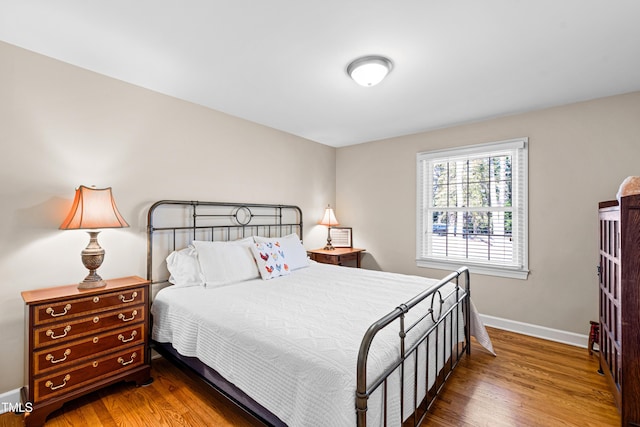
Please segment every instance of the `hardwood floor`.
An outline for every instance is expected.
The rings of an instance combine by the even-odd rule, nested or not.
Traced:
[[[597,374],[598,364],[597,353],[590,357],[585,349],[495,329],[488,328],[498,357],[493,357],[477,345],[473,345],[471,357],[465,358],[454,374],[455,378],[446,385],[444,394],[435,403],[423,427],[458,426],[546,426],[599,426],[620,426],[620,418],[614,403],[613,396],[607,387],[604,377]]]
[[[495,329],[488,329],[498,356],[494,357],[474,342],[471,357],[465,357],[445,388],[444,394],[436,401],[423,427],[460,426],[581,426],[620,426],[620,418],[603,377],[597,374],[597,355],[589,356],[587,350]],[[206,385],[162,359],[156,359],[153,364],[154,383],[146,387],[137,388],[127,384],[118,384],[70,403],[52,414],[46,423],[46,427],[91,426],[256,426],[252,419],[220,397]],[[0,417],[0,426],[21,426],[21,418],[13,414],[5,414]]]

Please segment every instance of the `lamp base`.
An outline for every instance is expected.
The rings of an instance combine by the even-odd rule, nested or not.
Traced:
[[[103,287],[107,285],[107,284],[96,272],[103,262],[105,251],[98,243],[97,238],[99,231],[87,231],[90,236],[90,241],[88,245],[81,253],[82,262],[89,271],[89,273],[82,282],[78,285],[78,289],[90,289]]]
[[[332,244],[331,234],[330,232],[331,228],[329,225],[327,235],[327,241],[326,246],[322,249],[327,250],[333,250],[335,249]]]
[[[99,275],[95,274],[95,278],[90,274],[81,282],[79,284],[77,288],[80,289],[91,289],[105,287],[108,283],[102,279]]]

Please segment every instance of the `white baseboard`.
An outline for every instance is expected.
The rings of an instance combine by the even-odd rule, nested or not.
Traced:
[[[588,344],[588,335],[584,335],[566,331],[530,324],[512,320],[500,318],[492,316],[480,314],[480,318],[486,326],[493,327],[526,335],[580,347],[587,348]]]
[[[21,394],[20,389],[16,389],[0,394],[0,415],[11,410],[11,408],[16,408],[20,407],[21,401]]]

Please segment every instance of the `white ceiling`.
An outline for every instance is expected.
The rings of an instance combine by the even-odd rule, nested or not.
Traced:
[[[0,40],[115,78],[332,146],[343,146],[573,102],[640,90],[640,0],[321,0],[181,0],[0,0]],[[350,60],[369,54],[385,55],[394,62],[394,69],[383,83],[370,89],[359,86],[349,79],[345,70]]]

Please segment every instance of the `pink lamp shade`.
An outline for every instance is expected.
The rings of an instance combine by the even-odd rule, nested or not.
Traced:
[[[81,186],[76,189],[74,201],[68,215],[59,228],[64,230],[77,229],[122,228],[129,226],[117,209],[112,193],[111,187],[99,189]]]
[[[106,286],[106,282],[97,274],[97,270],[101,265],[104,259],[105,251],[99,244],[97,240],[99,229],[106,228],[123,228],[129,226],[117,209],[112,193],[111,188],[97,189],[84,186],[80,186],[76,191],[74,200],[69,213],[59,228],[63,230],[82,229],[89,230],[90,240],[89,244],[81,253],[82,262],[90,272],[78,286],[79,289],[92,289]]]
[[[330,231],[332,226],[336,226],[340,224],[339,223],[332,208],[331,208],[329,204],[325,210],[324,216],[320,223],[322,225],[328,226],[327,237],[327,242],[324,248],[326,250],[335,250],[331,242],[331,233]]]
[[[324,216],[321,222],[320,223],[321,225],[325,225],[330,227],[333,226],[338,226],[339,224],[338,220],[337,220],[333,209],[332,209],[329,204],[328,206],[325,210]]]

